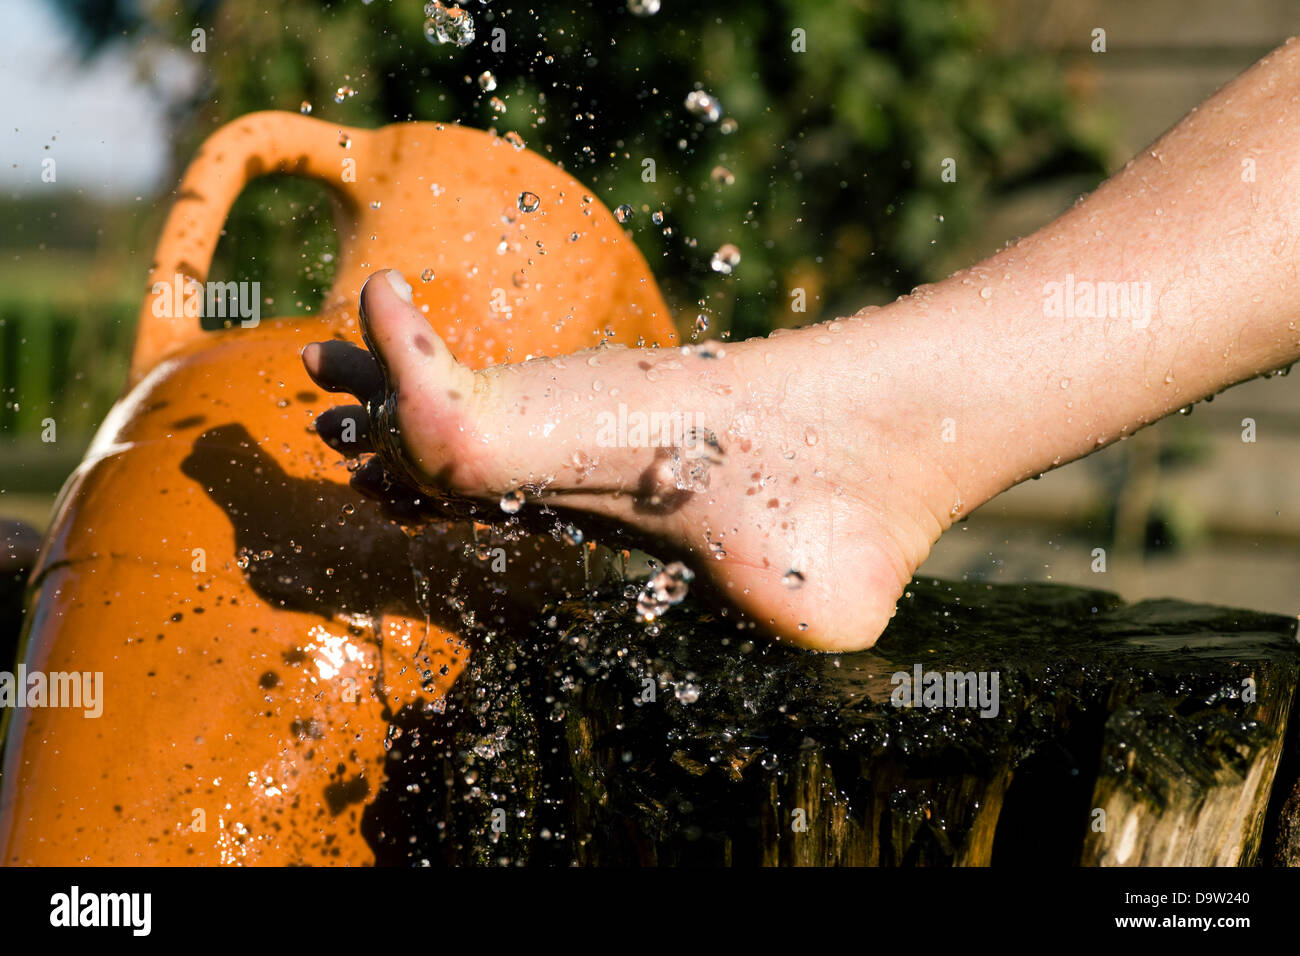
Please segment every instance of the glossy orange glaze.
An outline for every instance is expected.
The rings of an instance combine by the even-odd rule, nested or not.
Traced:
[[[391,727],[434,709],[464,666],[475,623],[521,629],[545,592],[581,576],[574,552],[545,538],[511,545],[506,574],[493,574],[472,551],[470,528],[440,524],[412,540],[348,487],[346,466],[311,430],[315,415],[346,398],[324,394],[307,379],[298,354],[305,343],[333,336],[360,343],[355,306],[364,278],[379,268],[401,268],[433,325],[460,359],[476,367],[591,347],[600,341],[671,343],[670,316],[642,257],[609,212],[571,178],[541,158],[488,134],[455,126],[400,124],[373,131],[348,129],[293,114],[260,112],[214,133],[187,171],[162,237],[137,336],[129,387],[63,491],[36,573],[21,658],[29,671],[103,672],[102,717],[71,708],[21,708],[8,711],[0,807],[0,860],[7,864],[365,864],[375,862]],[[195,317],[159,318],[152,290],[178,273],[203,281],[228,207],[249,179],[279,170],[328,182],[338,197],[341,252],[336,281],[319,317],[271,319],[252,327],[202,332]],[[429,576],[429,601],[417,600],[412,564]],[[527,189],[542,199],[537,212],[521,213],[517,196]]]

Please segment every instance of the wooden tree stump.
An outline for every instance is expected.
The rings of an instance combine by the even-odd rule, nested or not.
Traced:
[[[1295,619],[1166,600],[1127,605],[1110,593],[1062,587],[914,582],[877,648],[853,654],[818,655],[771,643],[687,602],[647,629],[624,596],[560,604],[533,634],[495,640],[479,649],[446,714],[410,717],[405,732],[423,743],[390,760],[388,782],[367,815],[383,862],[590,865],[1242,865],[1296,862],[1296,743],[1286,735],[1300,669]],[[996,714],[991,706],[896,706],[904,674],[914,678],[919,664],[924,687],[932,672],[997,676]]]

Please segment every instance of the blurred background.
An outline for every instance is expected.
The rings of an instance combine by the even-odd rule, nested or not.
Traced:
[[[7,0],[0,63],[0,516],[46,527],[54,497],[121,388],[154,243],[185,161],[216,126],[253,109],[302,110],[349,126],[429,119],[512,133],[583,181],[609,206],[630,205],[629,229],[660,280],[685,337],[740,338],[853,312],[949,274],[1050,220],[1208,95],[1296,30],[1293,0],[1142,0],[765,0],[631,0],[513,7],[467,0],[478,34],[465,48],[427,40],[422,0]],[[921,573],[988,581],[1055,581],[1116,590],[1130,599],[1164,595],[1293,614],[1300,610],[1300,512],[1294,474],[1300,465],[1300,375],[1249,382],[1091,457],[1001,495],[943,538]],[[271,176],[249,187],[231,212],[210,279],[261,281],[264,316],[312,312],[331,280],[335,243],[324,186]],[[717,96],[723,121],[705,125],[682,107],[695,87]],[[742,259],[728,276],[711,269],[712,253],[730,242]],[[939,170],[949,156],[958,162],[956,182],[944,182]],[[1255,420],[1257,441],[1242,442],[1242,419]],[[806,291],[807,312],[790,310],[794,289]],[[43,420],[54,419],[57,440],[43,440]],[[794,31],[804,31],[806,52],[792,50]],[[644,159],[655,160],[654,182],[643,178]]]

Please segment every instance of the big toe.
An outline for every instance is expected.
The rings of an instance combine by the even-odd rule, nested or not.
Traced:
[[[455,486],[480,455],[474,445],[476,373],[457,361],[414,304],[410,286],[395,269],[371,274],[361,292],[361,317],[365,342],[375,357],[384,378],[386,401],[396,416],[372,423],[372,442],[389,472],[421,486]]]
[[[418,390],[434,383],[454,380],[464,371],[423,315],[414,305],[412,289],[399,271],[390,269],[374,273],[367,280],[361,292],[361,316],[364,341],[378,361],[390,392]]]

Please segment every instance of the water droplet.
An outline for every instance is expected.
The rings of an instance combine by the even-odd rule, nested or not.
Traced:
[[[814,446],[818,443],[819,437],[818,433],[815,428],[808,426],[805,431],[805,441],[807,445]]]
[[[491,71],[484,71],[478,76],[477,81],[479,88],[485,92],[491,92],[497,88],[497,79]]]
[[[531,213],[537,210],[540,205],[540,197],[531,192],[525,191],[520,194],[518,198],[518,207],[522,212]]]
[[[735,181],[735,176],[733,172],[725,166],[717,165],[712,170],[710,176],[711,180],[716,184],[728,186],[733,185]]]
[[[1067,378],[1062,378],[1059,383],[1061,389],[1067,389],[1070,384],[1070,380]]]
[[[741,261],[741,253],[735,245],[728,243],[718,249],[713,255],[710,263],[712,270],[728,276]]]
[[[993,292],[992,288],[989,286],[985,286],[980,289],[980,295],[982,299],[987,300],[991,299]]]
[[[351,143],[350,136],[340,131],[339,145],[345,149],[350,149]]]
[[[312,104],[308,101],[304,100],[300,105],[300,112],[304,115],[310,115],[313,109]]]
[[[435,275],[433,268],[427,268],[422,271],[421,276],[422,281],[427,282],[431,281]]]
[[[502,511],[508,514],[515,514],[521,509],[526,498],[520,490],[511,490],[501,497],[499,504]]]
[[[595,468],[595,464],[589,456],[581,450],[573,451],[571,458],[572,465],[578,473],[580,477],[585,477],[589,472]]]
[[[520,134],[514,131],[509,131],[504,135],[504,139],[516,150],[524,150],[526,143]]]
[[[345,85],[337,88],[334,96],[334,100],[337,104],[341,104],[347,99],[355,95],[356,91],[350,86]]]
[[[649,579],[639,594],[637,602],[637,613],[646,622],[652,621],[659,617],[670,607],[683,601],[689,592],[689,585],[694,577],[693,572],[681,562],[672,562]]]
[[[722,121],[719,127],[719,131],[726,136],[732,134],[738,129],[738,123],[734,118],[728,117]]]
[[[791,569],[782,577],[782,582],[786,588],[793,590],[801,588],[805,582],[805,578],[803,574],[797,570]]]
[[[686,108],[689,112],[707,123],[716,123],[721,117],[722,109],[720,104],[715,97],[702,90],[694,90],[686,97],[685,104]]]
[[[370,208],[377,210],[381,208],[382,204],[381,200],[374,200],[370,202]]]
[[[626,223],[633,218],[634,212],[631,206],[627,204],[620,204],[614,211],[615,218],[621,223]]]
[[[1190,404],[1179,409],[1179,414],[1185,416],[1192,414],[1194,406]]]
[[[664,221],[664,215],[662,211],[657,211],[651,214],[651,221],[656,225],[662,225]]]
[[[703,333],[709,329],[710,321],[708,314],[701,313],[697,315],[695,322],[695,331],[698,333]]]
[[[489,105],[495,115],[503,115],[507,108],[503,100],[495,96],[489,100]]]
[[[633,14],[640,17],[646,17],[654,15],[658,13],[661,7],[661,0],[627,0],[627,8]]]
[[[458,47],[463,48],[473,41],[475,34],[473,18],[470,14],[457,5],[448,6],[437,0],[425,4],[424,11],[428,18],[424,25],[425,37],[432,43],[443,44],[452,43]]]

